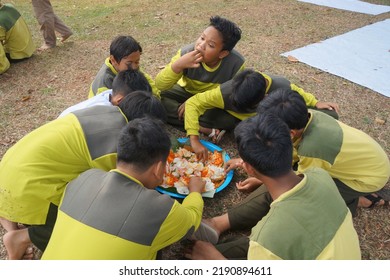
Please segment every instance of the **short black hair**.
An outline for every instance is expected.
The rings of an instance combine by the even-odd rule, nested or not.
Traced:
[[[273,114],[262,114],[247,119],[241,122],[236,128],[234,132],[239,154],[242,159],[249,164],[260,173],[266,176],[273,178],[279,177],[288,173],[292,168],[291,164],[292,160],[292,142],[290,136],[290,131],[285,123],[279,118]]]
[[[130,68],[130,69],[124,71],[120,71],[115,77],[113,81],[112,88],[113,96],[119,93],[125,96],[129,93],[138,90],[147,91],[151,93],[152,89],[148,81],[143,73],[138,70],[134,70]]]
[[[250,69],[245,69],[239,73],[233,78],[232,83],[232,91],[231,100],[233,105],[241,112],[246,112],[250,109],[256,109],[260,101],[264,98],[266,90],[266,81],[263,75],[257,71]]]
[[[118,141],[117,152],[117,161],[132,164],[140,171],[145,171],[152,165],[157,162],[161,161],[165,162],[168,156],[170,150],[171,144],[170,138],[167,132],[165,131],[163,123],[153,118],[145,117],[132,120],[121,130]]]
[[[230,51],[234,48],[237,43],[241,38],[241,34],[242,32],[240,28],[233,22],[227,19],[223,18],[219,16],[213,16],[210,18],[210,22],[209,26],[213,26],[215,28],[221,33],[223,40],[223,49],[221,50],[226,50]]]
[[[164,122],[166,121],[166,113],[165,109],[159,99],[150,92],[142,91],[135,91],[125,96],[121,101],[118,106],[126,117],[128,121],[147,116],[156,118]]]
[[[290,129],[300,129],[304,128],[307,124],[309,116],[308,115],[308,110],[305,102],[303,98],[300,94],[293,90],[289,89],[284,89],[280,88],[273,91],[260,102],[257,110],[258,114],[262,114],[266,112],[271,112],[279,117],[287,124]]]
[[[134,52],[138,51],[142,53],[142,48],[141,46],[133,37],[129,36],[122,36],[122,35],[115,38],[114,38],[110,45],[110,54],[114,57],[117,62],[119,62],[125,57],[129,55]]]

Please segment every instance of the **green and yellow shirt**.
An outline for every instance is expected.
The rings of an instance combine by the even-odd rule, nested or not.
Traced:
[[[155,260],[158,251],[180,240],[186,235],[190,236],[199,225],[202,217],[203,199],[199,193],[191,193],[184,199],[182,204],[166,195],[160,194],[156,191],[145,188],[139,181],[123,173],[116,169],[109,172],[93,169],[82,174],[68,185],[59,209],[57,221],[49,243],[41,259],[58,259],[79,260],[83,259],[118,260],[130,259],[135,260]]]
[[[308,168],[315,167],[319,167],[329,172],[332,178],[336,178],[354,190],[360,192],[374,192],[382,189],[389,179],[390,175],[390,163],[387,155],[381,146],[373,139],[368,135],[362,131],[347,125],[323,113],[311,110],[309,110],[310,116],[308,123],[304,130],[302,137],[294,142],[294,146],[297,150],[299,161],[298,168],[298,172],[305,172]]]
[[[59,204],[66,184],[88,169],[99,168],[107,171],[115,168],[117,156],[116,150],[117,140],[120,130],[126,125],[127,119],[117,106],[96,106],[69,114],[64,117],[50,122],[36,129],[25,136],[6,152],[0,163],[0,216],[14,222],[32,225],[45,224],[50,203]]]
[[[335,184],[327,172],[319,168],[308,170],[299,184],[289,191],[283,194],[271,203],[270,209],[267,215],[263,217],[253,229],[251,234],[248,255],[248,260],[278,260],[282,259],[288,260],[343,259],[350,260],[361,259],[361,256],[358,237],[353,225],[352,216],[341,197]]]

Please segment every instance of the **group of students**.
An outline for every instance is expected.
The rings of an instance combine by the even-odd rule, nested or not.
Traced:
[[[140,68],[142,48],[132,36],[118,36],[112,41],[109,55],[91,85],[88,99],[67,109],[56,119],[29,133],[7,151],[0,163],[0,222],[7,232],[3,238],[9,259],[32,259],[31,242],[43,252],[42,259],[160,259],[162,249],[184,238],[197,239],[184,255],[190,259],[361,259],[359,241],[352,222],[359,200],[368,195],[373,205],[387,203],[374,193],[387,184],[390,174],[390,162],[384,150],[370,136],[337,120],[339,109],[337,103],[320,101],[283,77],[266,74],[245,67],[245,59],[234,48],[241,37],[241,29],[230,20],[215,15],[195,43],[182,47],[154,80]],[[181,203],[154,190],[163,180],[167,158],[171,145],[169,136],[164,127],[164,122],[186,131],[193,149],[200,160],[207,160],[207,150],[199,140],[202,133],[215,142],[220,141],[226,131],[234,131],[239,157],[226,162],[226,171],[240,167],[248,173],[248,179],[237,183],[237,188],[253,191],[249,196],[226,213],[208,220],[202,220],[203,204],[201,193],[204,183],[200,177],[192,177],[189,184],[190,193]],[[251,237],[218,241],[225,230],[251,229]]]
[[[2,4],[0,0],[0,75],[9,69],[11,62],[14,63],[19,62],[31,57],[36,50],[30,30],[20,12],[10,3]],[[35,16],[39,24],[42,35],[44,39],[44,43],[37,50],[42,51],[55,47],[57,39],[56,32],[60,34],[60,41],[63,42],[69,38],[73,33],[71,29],[55,14],[52,6],[50,0],[32,0],[32,5]]]

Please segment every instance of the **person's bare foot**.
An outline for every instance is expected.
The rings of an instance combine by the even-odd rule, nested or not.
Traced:
[[[32,248],[31,246],[27,248],[24,255],[23,255],[22,259],[25,260],[32,260],[34,257],[34,251],[33,246]]]
[[[61,35],[60,42],[64,43],[62,42],[66,41],[73,33],[70,33],[62,36]]]
[[[44,44],[36,50],[41,51],[43,51],[54,48],[56,46],[52,46],[45,44]]]
[[[29,238],[27,229],[22,229],[20,230],[16,230],[7,232],[3,237],[3,242],[8,254],[8,259],[10,260],[33,259],[33,252],[31,247],[31,251],[29,247],[32,244]]]

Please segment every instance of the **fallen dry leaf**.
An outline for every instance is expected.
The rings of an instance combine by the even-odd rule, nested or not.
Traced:
[[[30,99],[32,97],[30,96],[25,96],[23,97],[22,97],[21,101],[24,102]]]
[[[381,119],[377,117],[376,116],[375,121],[376,123],[381,125],[385,124],[385,120]]]
[[[295,63],[300,61],[296,58],[290,55],[287,56],[289,57],[287,57],[289,61]]]
[[[312,79],[317,82],[321,83],[323,81],[312,76],[311,77]]]

